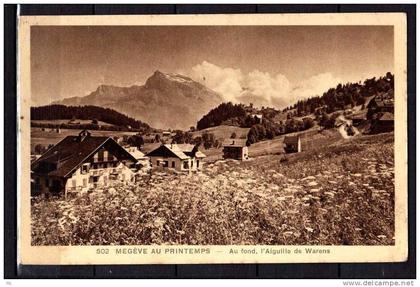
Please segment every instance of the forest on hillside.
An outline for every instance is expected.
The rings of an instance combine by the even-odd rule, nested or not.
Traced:
[[[123,130],[130,129],[146,131],[151,129],[149,125],[145,123],[120,113],[112,109],[95,106],[76,106],[54,105],[46,105],[48,106],[35,107],[31,107],[31,120],[52,120],[65,119],[92,120],[92,124],[89,124],[89,129],[110,129],[108,128]],[[98,125],[98,121],[105,122],[114,126],[115,127],[101,127]],[[66,124],[62,124],[61,127],[67,126]],[[72,128],[78,124],[72,124]],[[76,128],[87,128],[81,126]]]
[[[354,106],[366,104],[365,103],[366,98],[382,93],[393,92],[394,86],[394,75],[389,72],[386,75],[377,79],[375,77],[365,80],[362,85],[362,82],[356,83],[338,84],[335,88],[331,88],[321,96],[316,96],[303,100],[299,101],[293,105],[283,110],[284,112],[289,110],[296,109],[294,115],[301,116],[314,113],[318,107],[325,107],[327,113],[354,107]]]
[[[362,105],[364,107],[367,98],[380,94],[388,93],[393,94],[394,84],[394,75],[388,72],[385,76],[379,78],[375,78],[368,79],[363,82],[356,83],[338,84],[335,88],[331,88],[322,95],[313,97],[299,101],[292,106],[287,107],[283,111],[279,111],[272,108],[264,107],[257,111],[250,106],[245,106],[244,104],[222,103],[200,119],[197,123],[197,129],[199,130],[224,124],[250,128],[248,135],[248,145],[266,139],[271,139],[276,136],[283,134],[306,130],[314,126],[316,121],[319,125],[325,128],[332,128],[339,111]],[[262,120],[252,116],[249,112],[249,108],[264,116]],[[287,115],[285,120],[277,120],[275,116],[281,114]],[[310,115],[316,115],[312,118]]]

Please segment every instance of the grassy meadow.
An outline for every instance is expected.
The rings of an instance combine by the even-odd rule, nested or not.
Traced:
[[[394,245],[394,133],[371,136],[358,136],[349,140],[340,139],[336,132],[328,134],[313,134],[304,139],[303,153],[287,155],[272,151],[281,143],[281,139],[275,139],[271,142],[260,142],[250,148],[252,158],[245,162],[222,160],[207,163],[202,173],[178,174],[174,172],[155,172],[136,185],[123,185],[103,190],[98,190],[72,199],[32,197],[32,245],[185,244],[224,245],[228,244],[311,245]]]

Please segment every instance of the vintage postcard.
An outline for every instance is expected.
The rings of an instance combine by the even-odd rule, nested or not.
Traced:
[[[19,175],[18,257],[21,264],[152,264],[326,262],[397,262],[407,260],[407,91],[406,18],[404,13],[342,13],[334,14],[197,15],[123,16],[23,16],[19,18],[18,43]]]

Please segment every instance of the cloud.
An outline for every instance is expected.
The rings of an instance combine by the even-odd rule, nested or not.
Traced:
[[[343,81],[339,78],[335,77],[330,73],[323,73],[311,77],[302,81],[295,86],[290,93],[291,101],[295,102],[299,100],[314,96],[320,96],[329,89],[335,87]]]
[[[243,81],[243,75],[240,69],[227,68],[223,68],[205,61],[200,64],[193,67],[191,77],[205,85],[209,88],[221,94],[224,98],[226,100],[235,102],[237,96],[242,92],[242,88],[241,82]]]
[[[312,77],[302,81],[296,85],[292,85],[285,75],[279,74],[273,76],[266,72],[255,70],[246,74],[239,69],[218,66],[203,60],[203,62],[191,68],[190,77],[222,95],[223,99],[226,101],[247,103],[252,101],[256,106],[272,106],[277,108],[281,108],[294,103],[298,100],[312,96],[319,95],[338,84],[341,80],[328,73],[323,73]]]

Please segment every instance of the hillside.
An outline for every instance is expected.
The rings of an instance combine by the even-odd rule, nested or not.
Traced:
[[[375,78],[368,79],[361,83],[354,83],[340,84],[335,87],[328,90],[321,96],[314,97],[299,101],[292,106],[286,108],[282,111],[267,107],[256,108],[252,103],[248,105],[228,103],[223,103],[212,109],[197,122],[197,130],[203,130],[221,125],[228,125],[246,128],[250,128],[248,136],[248,143],[253,144],[262,140],[271,139],[279,135],[308,130],[313,127],[320,126],[327,129],[334,127],[336,118],[343,113],[357,115],[366,113],[367,105],[370,99],[378,95],[387,95],[393,98],[394,77],[391,73],[387,73],[386,75],[377,79]]]
[[[221,96],[215,92],[185,76],[177,74],[167,74],[157,71],[149,78],[143,86],[120,87],[107,85],[101,85],[94,91],[87,96],[68,98],[55,103],[59,104],[72,106],[79,105],[92,105],[104,107],[109,107],[127,115],[148,123],[155,128],[168,129],[181,129],[185,130],[189,128],[205,113],[222,102]]]
[[[342,110],[365,104],[368,98],[380,94],[393,93],[394,85],[394,75],[388,72],[385,76],[378,78],[378,79],[374,77],[366,80],[362,83],[354,83],[338,84],[335,88],[331,88],[320,96],[313,97],[299,101],[292,106],[286,108],[283,112],[292,112],[293,115],[300,116],[315,113],[318,108],[325,108],[326,113],[330,113],[338,110]]]
[[[197,131],[193,132],[193,137],[201,136],[205,133],[212,133],[216,139],[221,140],[226,139],[231,137],[232,133],[236,133],[236,138],[246,138],[249,128],[243,128],[235,126],[221,125],[220,126],[212,127]]]
[[[36,125],[38,124],[41,125],[53,125],[58,126],[65,125],[69,123],[69,119],[57,119],[53,120],[31,120],[31,124],[32,123]],[[82,124],[80,125],[85,125],[92,124],[92,120],[88,119],[77,119],[77,118],[72,121]],[[97,121],[97,125],[106,127],[110,127],[115,126],[111,124],[103,121]]]
[[[95,106],[76,106],[54,105],[47,105],[49,106],[31,107],[31,121],[32,126],[54,127],[59,126],[63,128],[87,128],[91,129],[110,128],[109,125],[120,129],[133,129],[141,131],[146,131],[152,129],[149,125],[143,122],[127,116],[112,109]],[[98,123],[82,124],[82,122],[78,122],[74,119],[78,119],[84,121],[91,121],[96,120]],[[56,123],[50,122],[54,120],[68,120],[66,124],[60,121]],[[98,122],[104,122],[109,124],[105,126],[100,126]],[[70,123],[71,119],[74,123]],[[45,121],[45,123],[39,122],[41,121]]]

